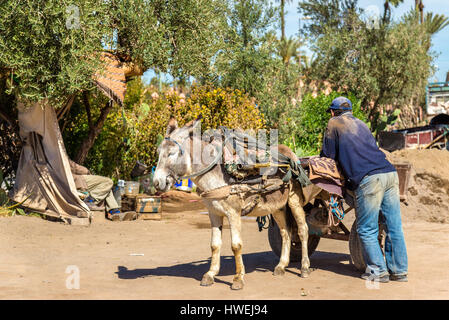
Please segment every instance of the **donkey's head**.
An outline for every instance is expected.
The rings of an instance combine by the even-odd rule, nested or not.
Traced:
[[[190,149],[191,147],[191,136],[194,130],[198,128],[201,124],[200,118],[181,128],[178,128],[177,121],[173,118],[171,118],[168,124],[165,138],[158,148],[159,158],[156,170],[153,179],[155,188],[161,191],[168,191],[179,178],[191,174],[192,168],[192,161]]]

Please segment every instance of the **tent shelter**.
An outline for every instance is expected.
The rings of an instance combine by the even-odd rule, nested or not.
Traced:
[[[57,113],[47,100],[29,104],[18,102],[20,135],[23,142],[23,146],[16,174],[16,179],[14,187],[10,192],[9,197],[13,200],[20,203],[24,206],[48,216],[59,218],[66,222],[73,224],[89,224],[91,216],[90,212],[86,204],[78,196],[73,177],[70,169],[69,162],[59,127]],[[92,76],[94,83],[113,101],[122,106],[126,89],[125,65],[113,55],[108,53],[103,53],[103,58],[106,63],[106,69]],[[59,114],[68,112],[73,96],[67,105],[59,110]]]

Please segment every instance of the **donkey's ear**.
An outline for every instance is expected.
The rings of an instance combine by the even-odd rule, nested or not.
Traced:
[[[192,126],[194,130],[195,129],[196,129],[201,126],[202,115],[200,114],[194,122]]]
[[[173,117],[171,117],[168,123],[167,129],[166,132],[166,136],[170,135],[172,132],[178,128],[178,125],[176,119]]]

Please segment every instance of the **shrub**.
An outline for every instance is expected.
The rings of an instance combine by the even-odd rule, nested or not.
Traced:
[[[300,106],[296,108],[289,110],[281,122],[280,135],[280,140],[292,149],[299,156],[306,156],[315,155],[319,153],[321,149],[324,133],[331,115],[325,111],[331,104],[332,100],[339,96],[346,96],[351,100],[353,107],[353,112],[354,116],[367,123],[367,117],[361,109],[361,101],[352,94],[347,95],[336,92],[332,92],[330,95],[321,94],[314,98],[312,94],[306,94]]]
[[[157,152],[157,146],[164,136],[169,117],[174,116],[177,120],[180,127],[202,115],[202,131],[223,126],[231,128],[252,129],[256,130],[264,127],[264,119],[253,100],[238,90],[215,88],[208,86],[192,87],[191,95],[186,98],[172,89],[166,92],[161,97],[147,99],[128,116],[130,127],[130,146],[123,163],[125,176],[131,169],[137,159],[149,165],[156,165],[158,157]]]
[[[194,86],[188,98],[172,89],[159,94],[151,85],[143,90],[137,88],[128,91],[124,108],[114,108],[109,115],[102,131],[98,137],[86,160],[85,164],[93,173],[116,178],[129,179],[129,175],[136,161],[139,160],[150,166],[156,165],[158,160],[157,147],[164,137],[167,124],[171,116],[175,116],[180,127],[202,114],[202,130],[224,126],[231,128],[252,129],[256,130],[264,127],[265,123],[263,116],[250,97],[238,90],[216,88],[208,86]],[[87,129],[85,115],[75,117],[81,122],[75,126],[79,132],[73,136],[74,130],[65,135],[68,150],[74,148],[76,136],[80,136]]]

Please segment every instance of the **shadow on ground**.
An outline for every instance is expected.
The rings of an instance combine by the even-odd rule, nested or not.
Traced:
[[[156,276],[180,277],[191,278],[200,281],[203,275],[209,270],[210,259],[186,263],[147,269],[129,269],[124,266],[118,266],[118,270],[116,273],[120,279],[133,279]],[[317,251],[311,256],[311,266],[312,270],[324,270],[351,277],[359,277],[360,273],[351,265],[347,263],[350,259],[348,254]],[[271,251],[246,254],[243,255],[246,273],[259,272],[273,272],[273,271],[279,260]],[[235,271],[235,262],[233,256],[221,256],[221,267],[218,276],[225,276],[234,275]],[[286,271],[300,276],[300,263],[291,263]],[[226,283],[230,285],[230,283],[216,279],[217,282]]]
[[[325,270],[337,274],[350,277],[360,277],[360,273],[350,262],[350,255],[345,253],[340,253],[320,251],[316,251],[310,258],[312,268],[318,270]]]

